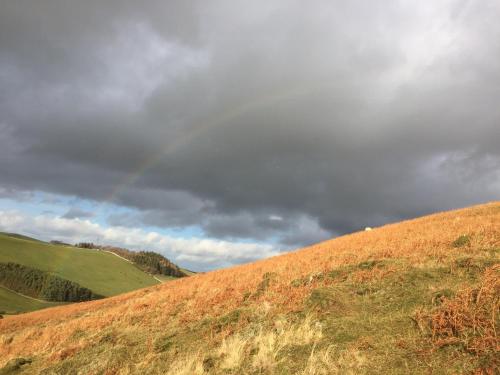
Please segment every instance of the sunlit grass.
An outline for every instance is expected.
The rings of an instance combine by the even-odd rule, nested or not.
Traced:
[[[471,351],[467,347],[484,328],[460,331],[444,346],[439,340],[444,337],[432,333],[431,318],[447,311],[458,311],[462,314],[480,310],[456,310],[457,303],[482,286],[498,263],[500,244],[500,204],[494,203],[463,210],[430,216],[339,238],[296,252],[247,265],[185,278],[105,300],[55,308],[0,321],[0,357],[5,364],[11,358],[30,357],[34,362],[22,366],[28,373],[43,370],[55,373],[69,373],[76,369],[84,373],[169,374],[426,374],[488,373],[495,365],[491,350]],[[498,345],[498,319],[485,322],[494,328],[482,344]],[[453,242],[464,233],[469,236],[469,245],[455,248]],[[493,309],[496,305],[493,298],[486,306]],[[490,290],[483,295],[494,296],[490,281]]]

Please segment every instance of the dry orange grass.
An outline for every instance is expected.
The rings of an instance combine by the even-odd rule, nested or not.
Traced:
[[[397,257],[402,258],[415,265],[430,261],[441,262],[450,258],[456,250],[451,244],[461,235],[470,235],[469,251],[478,251],[482,249],[500,248],[500,202],[493,202],[488,204],[437,214],[348,235],[321,243],[290,253],[249,264],[185,278],[107,299],[53,308],[3,319],[0,323],[0,367],[11,358],[22,356],[38,356],[49,361],[56,361],[79,350],[96,344],[89,335],[75,342],[75,333],[81,331],[97,333],[105,329],[153,329],[166,326],[174,319],[186,323],[199,320],[206,316],[220,316],[240,306],[244,300],[250,298],[251,303],[259,304],[266,303],[269,310],[276,312],[292,311],[301,305],[314,286],[321,282],[311,277],[311,282],[298,287],[291,285],[293,280],[328,271],[343,265],[356,264],[363,261]],[[255,293],[263,281],[264,274],[277,276],[269,280],[265,293]],[[375,270],[358,274],[359,278],[372,277],[368,272],[375,273],[375,277],[382,277],[384,271]]]
[[[476,288],[466,288],[456,298],[445,300],[442,306],[430,315],[430,326],[433,340],[437,347],[450,344],[462,343],[468,351],[478,354],[496,353],[500,352],[500,339],[497,330],[499,325],[500,299],[500,265],[496,265],[485,270],[480,285]]]

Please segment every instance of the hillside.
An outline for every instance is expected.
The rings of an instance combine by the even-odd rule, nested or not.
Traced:
[[[16,233],[0,232],[0,235],[3,236],[19,239],[34,242],[47,244],[47,242],[42,241],[35,238],[20,234]]]
[[[110,252],[115,254],[134,263],[137,267],[146,272],[153,275],[157,275],[171,279],[173,278],[184,277],[190,275],[190,273],[186,272],[163,256],[161,254],[150,251],[132,251],[128,249],[110,246],[97,245],[90,243],[80,243],[75,246],[83,248],[97,249]]]
[[[86,301],[104,298],[104,296],[93,293],[90,289],[83,287],[76,283],[59,277],[47,272],[15,263],[0,263],[0,285],[3,287],[22,295],[46,301],[59,302],[77,302]]]
[[[51,244],[36,240],[25,236],[8,234],[0,234],[0,264],[13,263],[35,269],[65,280],[79,284],[79,286],[90,289],[95,295],[111,296],[154,285],[160,283],[155,278],[139,269],[134,265],[112,254],[105,252]],[[36,303],[29,299],[19,304],[21,296],[4,292],[4,298],[0,298],[0,311],[13,312],[34,310],[41,307],[50,306],[52,304]],[[12,309],[13,304],[21,308]]]
[[[0,373],[27,374],[41,373],[68,374],[330,374],[493,374],[499,370],[500,294],[500,201],[469,208],[432,215],[344,236],[293,252],[254,263],[180,279],[107,299],[51,308],[0,320]]]
[[[0,315],[7,313],[11,314],[15,313],[33,311],[49,307],[57,306],[62,303],[44,301],[32,298],[28,298],[13,291],[0,286]]]

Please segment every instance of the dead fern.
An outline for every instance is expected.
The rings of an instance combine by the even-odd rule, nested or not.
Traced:
[[[482,358],[494,366],[498,365],[498,354],[500,350],[500,341],[498,335],[500,328],[499,310],[500,306],[500,264],[486,269],[481,279],[479,286],[462,290],[455,298],[449,299],[445,298],[442,304],[431,312],[426,313],[418,312],[415,321],[426,322],[430,331],[434,348],[438,349],[450,345],[461,345],[466,351]]]

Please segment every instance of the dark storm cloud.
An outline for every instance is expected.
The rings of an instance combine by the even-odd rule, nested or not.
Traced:
[[[497,102],[500,95],[500,27],[498,2],[409,2],[319,1],[305,6],[303,2],[277,1],[260,2],[126,1],[42,1],[3,2],[0,6],[0,168],[2,189],[39,190],[110,202],[139,209],[136,217],[115,215],[108,219],[116,225],[201,226],[208,235],[224,238],[276,239],[287,246],[301,245],[333,235],[435,211],[496,199],[500,189],[500,108]]]

